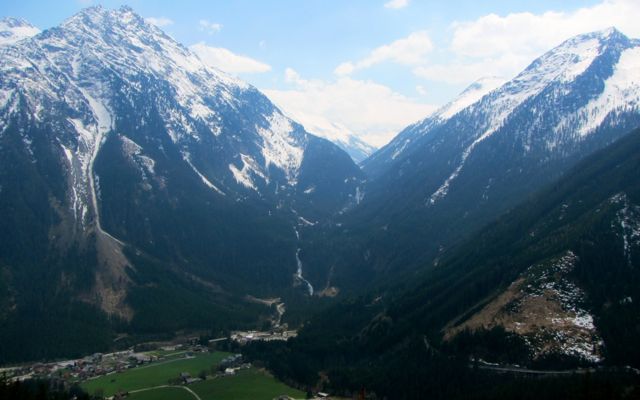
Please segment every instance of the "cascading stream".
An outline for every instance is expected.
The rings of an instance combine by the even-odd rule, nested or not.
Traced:
[[[307,286],[308,295],[313,296],[314,292],[314,289],[310,282],[303,277],[303,265],[301,260],[299,256],[301,248],[297,248],[295,257],[296,257],[297,266],[297,270],[295,276],[296,280]],[[294,231],[299,242],[300,236],[298,230],[294,226]]]

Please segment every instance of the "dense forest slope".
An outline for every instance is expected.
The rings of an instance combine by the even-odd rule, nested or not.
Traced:
[[[640,367],[637,338],[640,333],[640,184],[640,131],[636,130],[581,162],[557,182],[534,195],[523,204],[503,216],[466,242],[446,252],[438,263],[424,266],[420,273],[406,276],[402,284],[377,290],[359,298],[342,302],[317,315],[307,322],[297,338],[281,346],[252,346],[247,353],[263,359],[281,376],[310,384],[317,384],[320,376],[332,390],[357,390],[361,384],[394,398],[415,398],[426,387],[442,393],[456,393],[456,387],[443,387],[458,373],[464,382],[469,356],[491,362],[558,368],[597,364]],[[479,385],[475,375],[466,378]]]

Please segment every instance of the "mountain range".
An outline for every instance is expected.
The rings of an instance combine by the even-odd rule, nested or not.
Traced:
[[[416,398],[414,382],[431,382],[441,369],[465,375],[469,360],[547,368],[599,365],[640,365],[635,337],[640,333],[637,266],[640,249],[640,195],[637,178],[640,113],[640,43],[613,28],[573,37],[538,58],[513,79],[482,78],[432,115],[405,128],[389,144],[374,152],[343,127],[324,120],[302,127],[253,86],[203,63],[196,55],[126,7],[113,10],[93,6],[42,32],[22,20],[6,18],[0,22],[0,217],[4,227],[0,232],[0,363],[77,355],[169,336],[179,330],[204,330],[217,334],[239,328],[256,328],[269,323],[274,310],[266,305],[274,299],[288,303],[284,321],[302,327],[299,337],[286,343],[251,347],[246,352],[265,361],[282,378],[311,386],[321,384],[346,394],[375,381],[375,392],[389,396],[390,382],[406,382],[404,398]],[[404,360],[417,371],[402,378]]]

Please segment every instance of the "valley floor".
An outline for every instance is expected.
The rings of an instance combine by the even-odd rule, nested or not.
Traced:
[[[9,381],[16,381],[39,379],[64,382],[69,385],[78,384],[87,393],[95,398],[113,399],[120,395],[125,395],[132,400],[156,399],[189,400],[227,399],[268,400],[284,395],[300,399],[305,398],[305,393],[290,387],[279,381],[266,371],[243,362],[240,355],[222,351],[210,351],[201,345],[173,345],[163,347],[153,351],[135,352],[131,350],[106,354],[95,354],[81,359],[61,361],[45,364],[41,363],[1,369]]]

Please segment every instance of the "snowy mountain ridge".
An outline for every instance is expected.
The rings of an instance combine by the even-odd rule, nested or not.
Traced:
[[[483,121],[483,125],[476,128],[478,133],[464,150],[457,166],[451,174],[429,198],[431,204],[447,195],[451,183],[459,175],[467,159],[479,143],[485,140],[501,128],[516,109],[544,91],[549,90],[548,96],[560,96],[567,93],[578,78],[607,50],[619,52],[619,59],[612,74],[604,82],[605,88],[599,96],[591,99],[589,103],[566,115],[554,116],[558,121],[553,129],[556,136],[545,138],[547,149],[552,151],[555,147],[560,147],[563,140],[578,141],[585,135],[594,131],[603,123],[605,118],[617,109],[624,108],[630,111],[640,109],[640,86],[634,77],[640,73],[640,64],[638,54],[640,43],[630,41],[613,27],[605,30],[582,35],[572,38],[540,57],[515,78],[470,107],[467,111],[474,114],[476,120]],[[538,120],[533,123],[529,130],[531,132],[542,123],[549,123]],[[523,148],[525,152],[529,152],[531,144],[525,142]],[[565,133],[565,139],[557,133]],[[529,132],[529,141],[534,140]]]
[[[540,57],[513,79],[501,85],[499,79],[490,80],[485,89],[473,90],[479,84],[473,84],[456,99],[426,119],[408,127],[386,146],[364,163],[366,170],[375,175],[395,164],[400,164],[420,147],[417,142],[432,143],[433,147],[441,140],[440,133],[455,126],[463,127],[457,141],[461,146],[459,156],[451,162],[453,168],[426,200],[427,204],[432,204],[446,196],[452,183],[462,171],[467,160],[479,144],[497,132],[503,130],[519,117],[530,119],[526,124],[517,126],[517,139],[523,153],[531,151],[533,146],[541,144],[545,152],[563,151],[564,146],[573,146],[604,125],[613,125],[617,114],[634,114],[640,107],[640,85],[637,78],[640,74],[640,48],[638,40],[630,40],[613,27],[606,30],[575,36]],[[558,108],[551,105],[555,102],[561,103]]]
[[[275,168],[284,174],[287,186],[295,186],[308,140],[306,132],[270,104],[256,124],[245,128],[255,130],[253,142],[261,156],[257,161],[246,150],[225,168],[230,176],[211,176],[202,170],[188,148],[202,139],[203,127],[213,136],[220,136],[224,129],[224,114],[229,111],[238,113],[247,103],[241,96],[254,96],[257,91],[245,83],[206,65],[195,55],[154,26],[147,23],[126,6],[112,11],[99,6],[86,9],[65,21],[60,27],[51,29],[31,39],[4,50],[0,70],[6,78],[0,86],[1,130],[16,112],[21,93],[36,121],[41,121],[48,108],[41,105],[65,103],[83,113],[75,118],[69,118],[66,123],[78,133],[79,143],[65,142],[61,143],[81,164],[79,185],[87,187],[91,158],[98,153],[102,136],[113,128],[118,117],[109,97],[116,88],[111,86],[113,79],[106,78],[104,73],[114,75],[123,80],[123,93],[131,101],[133,92],[144,90],[138,78],[144,75],[162,80],[177,101],[176,105],[165,104],[159,99],[157,106],[173,143],[182,148],[181,153],[184,160],[208,187],[221,194],[227,191],[224,181],[232,177],[244,187],[259,190],[254,181],[270,182],[271,168]],[[236,147],[242,140],[233,136],[230,145]],[[82,188],[76,186],[76,191],[83,192]]]
[[[41,32],[40,30],[29,23],[21,19],[7,17],[0,20],[0,47],[3,46],[10,45],[19,41],[33,36]]]
[[[387,165],[397,158],[406,150],[411,148],[414,142],[433,127],[441,125],[460,112],[476,102],[489,93],[505,83],[505,79],[498,77],[492,76],[478,79],[461,92],[457,97],[437,110],[426,118],[407,127],[378,152],[373,154],[370,158],[365,160],[363,164],[368,167],[377,163],[382,163]],[[376,166],[372,172],[375,174]]]

